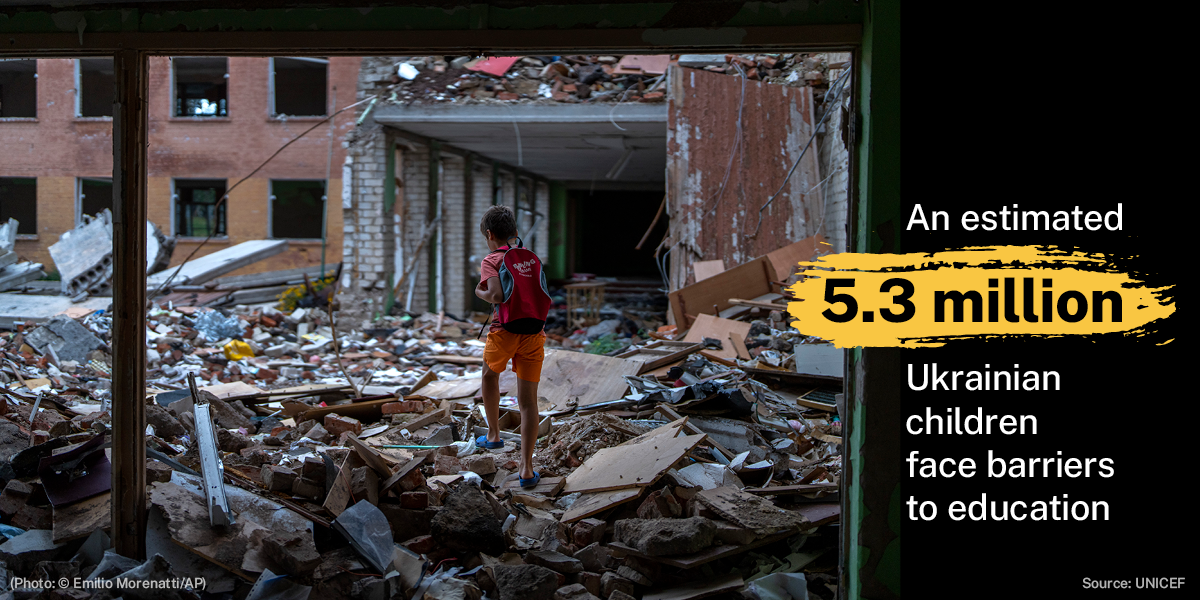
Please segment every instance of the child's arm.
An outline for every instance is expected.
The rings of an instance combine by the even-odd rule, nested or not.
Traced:
[[[484,281],[480,282],[475,291],[476,295],[481,299],[492,304],[499,304],[503,299],[503,292],[498,277],[491,277]]]

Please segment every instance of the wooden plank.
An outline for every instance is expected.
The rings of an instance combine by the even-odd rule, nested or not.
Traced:
[[[693,284],[668,293],[669,299],[676,323],[681,327],[685,327],[688,321],[686,315],[712,314],[715,304],[717,312],[731,307],[728,301],[732,291],[743,297],[753,298],[773,291],[770,282],[774,275],[774,271],[766,257],[760,257],[753,260]]]
[[[642,348],[638,348],[619,354],[616,358],[641,358],[645,361],[638,374],[640,375],[659,368],[676,362],[703,348],[702,344],[691,342],[656,340]]]
[[[774,486],[763,488],[745,488],[743,492],[761,495],[804,494],[825,491],[838,491],[838,484],[826,483],[824,484],[808,484],[784,486]]]
[[[640,553],[635,549],[617,542],[612,542],[608,545],[626,553],[640,558],[683,569],[690,569],[723,558],[743,553],[758,547],[786,539],[798,533],[793,531],[789,531],[758,539],[751,543],[742,545],[730,544],[715,546],[694,554],[678,556],[650,556]]]
[[[381,496],[387,492],[406,476],[410,474],[415,469],[419,468],[425,462],[426,456],[419,456],[412,459],[407,463],[402,466],[390,477],[381,484],[379,492]]]
[[[262,394],[264,390],[237,380],[236,382],[199,387],[200,390],[209,392],[218,398],[224,400],[232,399],[236,400],[238,396],[246,396]]]
[[[472,397],[481,390],[482,378],[463,378],[446,381],[433,381],[422,387],[419,395],[433,399],[450,399]]]
[[[741,336],[734,332],[728,338],[736,354],[737,358],[744,360],[748,360],[751,358],[748,350],[745,344],[745,336]]]
[[[384,399],[318,407],[299,413],[295,417],[297,423],[310,419],[321,420],[326,414],[334,413],[355,418],[361,420],[377,420],[382,417],[382,405],[397,400],[393,397]]]
[[[643,596],[643,600],[697,600],[719,594],[734,592],[740,589],[745,583],[740,575],[735,572],[725,576],[714,579],[700,578],[684,584],[673,586],[655,591],[648,592]]]
[[[723,346],[723,350],[705,350],[706,353],[728,360],[737,356],[737,351],[729,340],[731,335],[744,339],[749,333],[750,327],[749,323],[724,319],[706,314],[700,314],[692,325],[684,339],[685,342],[702,343],[703,338],[714,338],[720,340]]]
[[[410,421],[398,426],[413,432],[429,425],[440,421],[450,416],[451,411],[451,407],[450,403],[444,401],[440,408],[429,413],[423,415],[412,421]]]
[[[624,375],[638,375],[644,360],[636,358],[624,359],[612,357],[560,350],[548,350],[545,354],[539,387],[539,395],[548,399],[554,412],[584,407],[597,403],[620,399],[627,393],[628,385],[624,379]],[[571,400],[575,401],[574,405],[569,404]]]
[[[575,501],[560,520],[565,523],[569,523],[598,514],[611,508],[639,497],[645,488],[639,487],[627,488],[597,492],[583,493]]]
[[[451,355],[430,355],[418,357],[418,360],[425,360],[432,359],[442,363],[466,365],[483,365],[483,358],[479,357]]]
[[[706,261],[699,261],[692,263],[693,268],[695,275],[695,281],[698,282],[720,274],[725,271],[724,263],[723,259]]]
[[[111,493],[107,492],[66,506],[53,507],[53,529],[52,538],[55,543],[62,543],[88,536],[96,529],[109,530],[111,522]]]
[[[729,301],[731,304],[753,308],[760,308],[768,310],[786,310],[787,306],[783,304],[777,304],[772,302],[756,300],[750,300],[739,298],[730,298]],[[773,294],[776,296],[782,297],[781,295]]]
[[[357,453],[349,452],[346,456],[331,487],[328,495],[322,505],[327,510],[335,516],[339,516],[352,502],[352,493],[350,487],[350,480],[352,469],[364,466],[362,460]]]
[[[436,373],[431,369],[427,369],[420,379],[419,379],[410,390],[410,394],[414,394],[428,384],[437,379]]]
[[[649,486],[707,436],[695,435],[667,439],[655,438],[639,444],[601,449],[567,478],[566,493],[619,489],[634,486]]]
[[[768,253],[765,257],[770,263],[774,271],[774,281],[785,281],[800,268],[798,262],[814,260],[818,255],[831,252],[832,248],[822,235],[818,234]]]
[[[519,483],[519,478],[518,474],[513,474],[501,484],[501,490],[512,490],[513,492],[530,493],[535,493],[547,496],[555,496],[562,490],[565,485],[565,477],[543,477],[539,480],[538,485],[531,488],[522,488]]]
[[[700,491],[694,498],[725,519],[741,527],[755,531],[761,535],[774,533],[782,529],[802,530],[809,527],[808,522],[799,514],[779,508],[767,500],[732,487],[722,487]]]
[[[677,437],[682,430],[687,424],[687,417],[677,416],[672,421],[635,437],[617,446],[631,446],[644,443],[650,441],[664,440]]]
[[[675,422],[684,418],[667,404],[658,404],[657,411]],[[707,441],[728,459],[734,458],[735,454],[720,444],[714,439],[710,437]],[[706,434],[701,430],[692,423],[684,421],[683,429],[688,432],[695,435]]]
[[[354,437],[348,437],[348,441],[358,453],[361,459],[377,473],[380,477],[387,478],[392,476],[392,471],[386,460],[379,452],[368,446]]]
[[[803,515],[814,527],[840,521],[840,504],[835,502],[820,502],[801,505],[797,508],[793,510]]]
[[[734,362],[714,354],[710,351],[701,351],[700,354],[709,360],[730,367],[737,367],[738,365]]]

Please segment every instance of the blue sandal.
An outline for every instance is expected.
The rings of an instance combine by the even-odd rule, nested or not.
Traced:
[[[520,487],[525,488],[529,488],[536,487],[540,480],[540,473],[534,472],[534,476],[528,479],[518,478],[519,483]]]
[[[504,441],[502,440],[495,442],[489,442],[486,435],[482,435],[475,439],[477,447],[485,449],[499,449],[504,447]]]

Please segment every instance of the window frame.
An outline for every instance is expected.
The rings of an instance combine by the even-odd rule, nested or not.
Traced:
[[[331,111],[330,86],[331,76],[330,61],[332,57],[323,57],[270,56],[268,60],[268,92],[267,115],[269,120],[277,121],[300,120],[319,120],[328,118]],[[276,109],[276,58],[294,60],[311,61],[320,60],[324,61],[326,74],[324,96],[324,113],[320,115],[288,115],[280,114]]]
[[[213,57],[209,56],[168,56],[169,67],[170,96],[169,119],[193,122],[220,122],[230,120],[230,111],[231,107],[229,82],[230,78],[230,57],[226,56]],[[177,115],[178,103],[178,84],[175,60],[179,58],[187,59],[192,58],[223,58],[225,62],[225,115],[216,114],[211,116],[197,115]]]
[[[83,83],[82,78],[82,63],[85,58],[76,58],[74,67],[75,71],[75,108],[74,117],[76,120],[89,121],[112,121],[113,116],[109,115],[89,116],[82,115],[82,97],[83,91],[82,87]],[[98,57],[89,57],[93,59]]]
[[[75,227],[79,227],[82,223],[82,203],[84,198],[83,189],[83,181],[88,180],[107,181],[113,187],[113,177],[76,176],[75,181],[74,221]],[[115,206],[115,197],[112,201]]]
[[[329,187],[328,180],[312,178],[270,178],[268,182],[267,213],[267,239],[276,239],[299,243],[306,243],[319,242],[326,238],[328,233],[328,224],[327,217],[329,208],[328,193]],[[321,199],[322,203],[321,219],[322,223],[322,237],[311,238],[291,237],[279,237],[274,230],[274,202],[276,201],[275,186],[276,182],[319,182],[324,183]]]
[[[30,57],[15,57],[7,60],[25,60],[32,61],[34,66],[33,78],[34,80],[34,115],[31,117],[8,117],[0,116],[0,122],[37,122],[39,112],[38,108],[39,88],[39,59]]]
[[[171,177],[170,226],[171,235],[182,241],[197,241],[204,240],[208,236],[185,236],[178,229],[177,214],[177,205],[180,199],[178,181],[224,181],[224,191],[222,195],[227,195],[229,190],[229,180],[217,177],[212,178],[194,177]],[[220,241],[229,239],[229,200],[227,199],[220,212],[224,216],[223,233],[211,235],[211,240]]]
[[[31,180],[33,183],[33,225],[34,233],[22,233],[19,225],[16,235],[16,240],[38,240],[38,177],[0,176],[0,180]],[[0,196],[0,206],[6,200]],[[28,223],[18,220],[19,224],[28,224]]]

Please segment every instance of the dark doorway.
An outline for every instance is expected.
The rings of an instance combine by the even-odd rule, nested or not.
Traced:
[[[574,227],[576,249],[574,271],[608,277],[642,277],[658,279],[660,275],[653,256],[655,249],[667,231],[667,219],[661,217],[640,251],[635,249],[653,220],[664,197],[664,191],[597,190],[593,191],[580,190],[571,192],[575,212]]]

